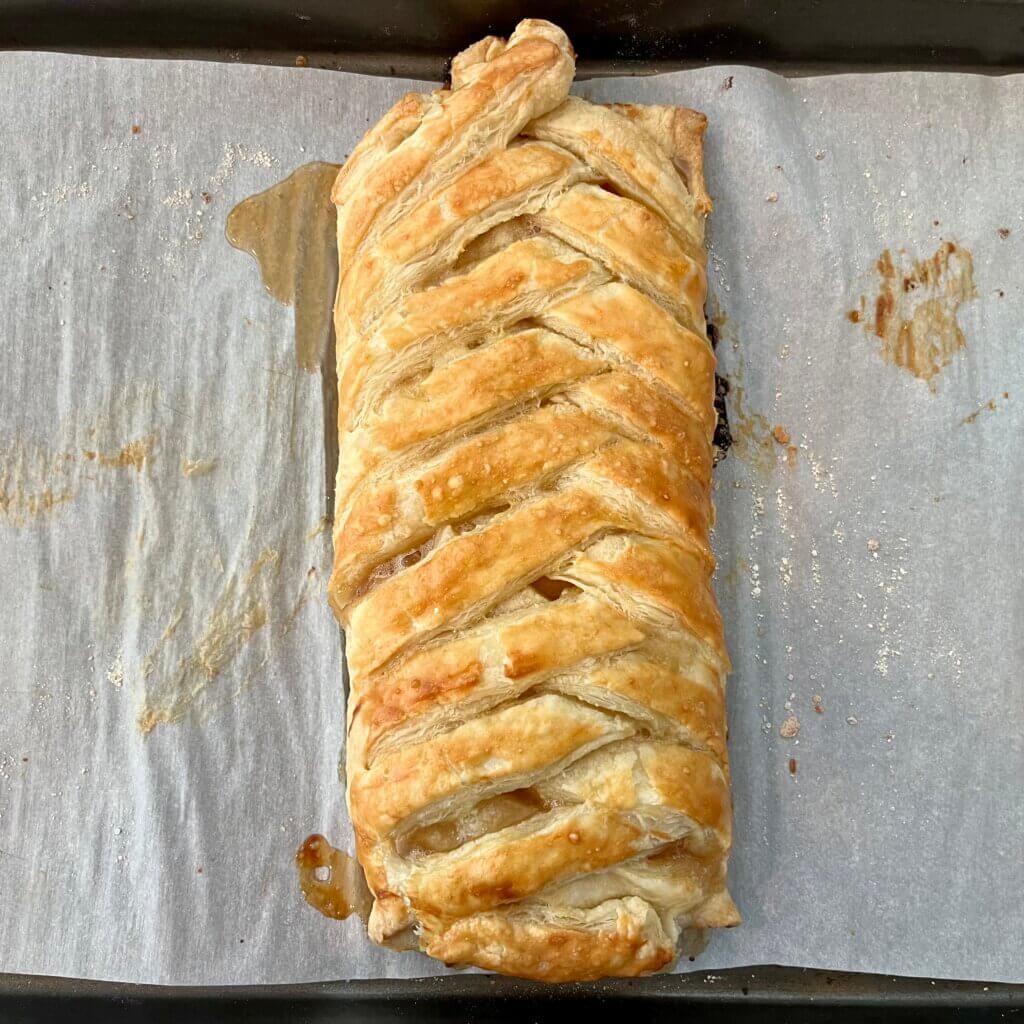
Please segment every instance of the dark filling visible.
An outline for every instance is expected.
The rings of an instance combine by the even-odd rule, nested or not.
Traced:
[[[732,443],[732,437],[729,425],[726,398],[729,392],[729,384],[726,379],[716,374],[715,379],[715,399],[714,403],[717,415],[717,420],[713,440],[713,444],[715,448],[714,462],[715,466],[725,458]]]
[[[717,415],[717,420],[713,440],[713,444],[716,450],[714,456],[715,466],[725,458],[732,443],[732,437],[729,425],[726,398],[730,390],[728,381],[716,373],[715,378],[715,398],[714,403]],[[719,339],[718,328],[709,318],[707,324],[707,335],[713,349],[717,349]]]

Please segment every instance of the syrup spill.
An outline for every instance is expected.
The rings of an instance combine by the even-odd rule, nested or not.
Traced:
[[[226,236],[231,245],[255,257],[265,287],[278,302],[294,307],[295,336],[294,345],[297,366],[309,372],[317,372],[323,368],[330,342],[332,307],[337,283],[336,216],[329,194],[340,167],[332,163],[312,162],[297,169],[287,178],[263,192],[249,197],[234,207],[227,219]]]
[[[877,297],[870,301],[862,295],[859,308],[848,312],[846,318],[879,339],[881,355],[886,360],[924,381],[934,390],[934,379],[967,344],[957,318],[962,303],[978,297],[973,278],[973,260],[970,252],[948,240],[929,259],[911,260],[905,252],[885,250],[875,263],[880,280]]]
[[[734,379],[729,389],[731,446],[736,455],[754,469],[765,474],[770,474],[776,465],[777,457],[777,448],[770,423],[762,414],[748,408],[745,402],[745,388]]]
[[[334,484],[337,468],[337,386],[332,315],[337,282],[336,213],[329,196],[340,166],[332,163],[313,162],[299,168],[287,178],[267,190],[243,200],[228,215],[225,232],[229,244],[255,257],[266,289],[277,301],[294,307],[294,348],[296,365],[310,373],[320,372],[323,407],[325,503],[327,519],[334,520]]]
[[[355,913],[365,922],[368,918],[372,903],[372,897],[367,887],[360,865],[354,857],[333,847],[323,835],[315,834],[308,837],[296,852],[295,859],[301,889],[306,902],[326,917],[342,920]]]

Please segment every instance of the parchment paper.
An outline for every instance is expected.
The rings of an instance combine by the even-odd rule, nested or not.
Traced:
[[[350,844],[336,768],[342,741],[340,640],[322,594],[331,543],[317,528],[325,503],[322,381],[294,366],[291,313],[264,293],[254,263],[223,240],[230,206],[312,159],[339,161],[408,83],[313,71],[5,53],[0,58],[0,203],[6,234],[0,293],[0,455],[0,970],[165,983],[259,983],[442,973],[430,960],[371,947],[358,920],[328,922],[302,903],[291,857],[310,831]],[[716,472],[718,585],[732,656],[730,716],[736,831],[731,877],[745,925],[715,938],[693,968],[772,963],[940,977],[1024,981],[1024,760],[1021,428],[1024,424],[1024,79],[915,74],[785,80],[757,70],[717,68],[653,78],[584,83],[578,91],[595,98],[692,105],[710,115],[706,168],[715,203],[709,276],[737,446]],[[925,381],[883,357],[875,313],[914,317],[919,294],[955,349],[941,372]],[[876,300],[887,249],[895,299]],[[140,733],[147,702],[167,719]],[[879,327],[899,359],[900,324]]]

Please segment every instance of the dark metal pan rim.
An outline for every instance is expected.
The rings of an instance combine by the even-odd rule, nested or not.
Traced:
[[[685,4],[651,0],[551,0],[519,3],[514,0],[395,0],[384,18],[381,5],[317,0],[127,0],[0,0],[0,50],[37,50],[133,57],[210,60],[293,66],[300,55],[309,67],[442,81],[451,53],[488,32],[505,33],[525,12],[547,16],[564,26],[583,55],[579,77],[646,74],[713,64],[749,64],[792,75],[861,71],[920,70],[1001,73],[1024,70],[1024,2],[1013,0],[799,0],[763,5],[745,0],[694,0]],[[385,980],[286,985],[192,987],[143,985],[0,973],[0,1019],[94,1021],[135,1013],[140,1020],[190,1012],[194,1021],[259,1018],[258,1006],[287,1017],[343,1017],[347,1020],[430,1019],[526,1019],[554,1000],[588,1000],[588,1016],[604,1019],[614,1007],[644,1007],[645,1021],[687,1013],[688,1023],[702,1007],[719,1017],[745,1007],[775,1009],[766,1019],[797,1020],[798,1011],[819,1007],[835,1020],[887,1018],[897,1011],[931,1021],[940,1013],[1024,1017],[1024,985],[937,980],[767,966],[553,987],[479,974],[402,981]]]

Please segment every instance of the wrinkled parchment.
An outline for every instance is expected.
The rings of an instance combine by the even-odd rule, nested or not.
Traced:
[[[358,920],[326,921],[302,903],[291,858],[311,831],[351,843],[336,773],[342,735],[340,640],[322,595],[329,564],[321,378],[295,366],[291,312],[266,295],[253,262],[223,240],[231,205],[313,159],[337,161],[409,83],[317,71],[0,54],[0,209],[7,232],[0,293],[0,702],[0,970],[164,983],[260,983],[441,973],[433,961],[371,947]],[[772,963],[940,977],[1024,981],[1024,755],[1021,431],[1024,424],[1024,79],[908,74],[787,80],[753,69],[718,68],[649,78],[583,82],[577,91],[597,99],[686,104],[708,112],[707,174],[714,199],[709,277],[736,444],[716,473],[718,585],[731,650],[730,719],[736,829],[731,879],[746,924],[714,938],[696,968]]]

